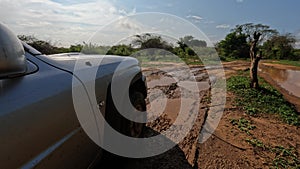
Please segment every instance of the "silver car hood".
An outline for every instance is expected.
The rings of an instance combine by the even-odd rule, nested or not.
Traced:
[[[130,57],[119,56],[109,55],[87,55],[79,53],[64,53],[66,54],[44,55],[40,55],[36,57],[38,57],[49,64],[58,68],[74,73],[75,69],[78,70],[91,69],[89,68],[98,67],[103,68],[108,66],[115,69],[118,67],[118,70],[127,69],[131,67],[134,67],[139,65],[139,63],[137,59]],[[109,69],[111,70],[109,71],[115,71],[113,70]],[[120,64],[120,63],[124,63],[125,64]],[[120,65],[119,67],[117,66]]]
[[[24,48],[26,52],[28,52],[46,63],[52,66],[68,72],[74,73],[75,67],[76,66],[77,71],[79,67],[80,70],[89,69],[92,67],[109,67],[109,69],[116,69],[116,65],[117,67],[121,62],[126,64],[121,64],[124,70],[125,69],[132,67],[139,67],[139,63],[137,59],[130,57],[119,56],[109,55],[88,55],[80,53],[68,53],[49,55],[42,55],[40,52],[33,48],[29,45],[23,42],[22,43]],[[109,73],[106,70],[105,74]],[[109,66],[106,65],[111,65]],[[122,69],[117,69],[120,70]],[[109,72],[112,73],[114,72]]]

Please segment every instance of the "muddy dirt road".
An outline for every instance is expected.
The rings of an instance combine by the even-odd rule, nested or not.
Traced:
[[[295,162],[300,161],[300,136],[299,127],[288,125],[279,120],[276,116],[269,114],[264,114],[255,116],[251,116],[245,113],[241,108],[236,106],[233,93],[227,92],[225,109],[222,117],[216,129],[205,143],[200,143],[198,139],[208,113],[210,105],[210,99],[209,78],[205,71],[199,66],[193,66],[192,70],[199,88],[198,94],[199,98],[199,103],[198,115],[192,128],[185,138],[181,140],[177,146],[159,155],[152,157],[140,159],[126,159],[109,161],[104,159],[99,168],[145,169],[187,169],[226,168],[230,169],[235,168],[271,168],[277,165],[281,168],[284,168],[283,152],[287,152],[291,153],[290,160]],[[178,116],[181,101],[182,97],[190,97],[189,94],[182,96],[181,86],[187,86],[188,82],[192,80],[188,76],[176,71],[178,75],[182,76],[181,82],[177,79],[171,78],[170,74],[160,70],[145,69],[143,73],[147,75],[149,97],[147,98],[148,108],[152,113],[159,112],[160,117],[148,123],[145,133],[145,137],[150,137],[168,129]],[[225,71],[226,77],[236,74],[241,70],[247,70],[249,63],[242,61],[236,61],[223,64]],[[162,95],[167,99],[166,104],[166,108],[162,111],[158,109],[151,109],[151,102],[153,102]],[[241,122],[253,128],[247,132],[242,131],[234,122]],[[188,87],[189,92],[195,93],[192,87]],[[162,103],[163,99],[156,103]]]
[[[191,121],[191,129],[175,147],[159,155],[152,157],[140,159],[127,159],[123,158],[122,160],[117,162],[106,160],[103,161],[99,168],[105,168],[144,169],[173,169],[171,168],[178,169],[186,169],[193,168],[196,162],[195,158],[199,135],[202,126],[207,112],[209,89],[210,85],[208,76],[203,68],[197,67],[191,69],[192,75],[187,73],[184,69],[172,68],[168,68],[164,70],[154,69],[146,69],[142,72],[147,76],[148,91],[147,106],[149,116],[147,118],[151,121],[146,124],[145,137],[151,137],[169,129],[172,124],[176,121],[176,131],[180,132],[186,129],[184,126],[184,122],[177,119],[181,109],[188,111],[194,106],[189,105],[185,105],[182,101],[189,99],[193,102],[194,101],[198,102],[196,107],[197,111],[193,124]],[[188,115],[190,112],[182,112]],[[177,138],[181,136],[173,136]]]

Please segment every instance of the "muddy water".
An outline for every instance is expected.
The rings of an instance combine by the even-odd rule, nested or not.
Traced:
[[[267,74],[273,80],[282,88],[286,90],[289,94],[297,97],[300,98],[300,70],[295,70],[278,68],[273,66],[263,64],[261,65],[260,66],[260,72]]]

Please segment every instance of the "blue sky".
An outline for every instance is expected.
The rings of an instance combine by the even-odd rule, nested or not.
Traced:
[[[149,1],[143,0],[111,0],[113,1],[104,0],[30,0],[25,1],[19,0],[0,0],[0,21],[3,22],[13,29],[17,34],[29,34],[45,40],[50,40],[58,45],[66,46],[70,44],[79,43],[86,41],[102,26],[116,19],[129,15],[135,15],[144,12],[156,12],[172,14],[187,20],[203,31],[212,42],[216,42],[224,38],[227,33],[237,24],[241,24],[249,22],[266,24],[276,29],[281,33],[293,33],[295,36],[300,37],[300,20],[298,16],[300,15],[300,1],[294,0],[191,0],[187,1],[171,0],[153,0]],[[133,24],[128,22],[126,26]]]
[[[237,24],[242,24],[247,22],[262,23],[270,25],[272,27],[277,29],[281,32],[290,32],[292,33],[300,29],[300,17],[299,19],[300,11],[299,9],[300,5],[300,1],[294,0],[222,0],[194,0],[190,1],[168,0],[162,1],[158,0],[146,1],[135,0],[133,1],[125,0],[123,1],[116,1],[116,3],[128,9],[135,8],[137,12],[153,11],[158,12],[163,12],[173,14],[188,19],[200,28],[206,32],[215,31],[214,33],[218,33],[222,34],[228,32],[228,30],[217,30],[216,27],[225,29],[229,26],[231,28]],[[199,22],[187,17],[188,16],[198,16],[202,18]]]

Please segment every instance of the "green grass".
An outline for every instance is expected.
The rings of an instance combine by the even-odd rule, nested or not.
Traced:
[[[134,56],[133,54],[133,58],[134,57],[140,61],[140,62],[144,64],[148,64],[148,62],[155,62],[172,63],[184,63],[188,65],[203,65],[202,61],[198,58],[187,57],[185,58],[181,58],[174,55],[162,55],[150,56],[144,55]]]
[[[261,140],[255,139],[246,139],[246,142],[253,146],[254,147],[260,148],[262,151],[266,151],[274,154],[274,155],[272,159],[272,163],[270,168],[283,169],[288,168],[295,169],[299,169],[300,167],[300,160],[299,160],[297,152],[294,147],[284,148],[286,147],[280,146],[268,146],[264,144]]]
[[[260,79],[260,89],[254,89],[250,88],[250,79],[248,76],[248,72],[241,72],[238,76],[233,76],[227,80],[227,88],[238,96],[235,101],[238,106],[242,107],[244,111],[248,114],[252,115],[256,115],[264,113],[274,114],[279,115],[283,121],[289,124],[299,126],[300,124],[300,118],[295,108],[288,102],[284,99],[281,93],[277,91],[277,90],[262,79]]]
[[[297,153],[294,147],[286,148],[282,146],[274,146],[276,147],[269,149],[273,152],[276,153],[275,159],[273,160],[273,164],[274,168],[292,168],[299,169],[300,167],[300,159],[298,159]]]
[[[230,123],[234,126],[237,126],[240,130],[245,132],[249,135],[251,135],[250,130],[252,130],[256,128],[256,126],[250,124],[252,123],[250,121],[243,118],[239,118],[241,119],[231,119]]]
[[[246,139],[246,142],[250,144],[254,147],[258,147],[263,149],[264,150],[268,149],[268,147],[261,141],[257,139]]]
[[[295,66],[300,67],[300,61],[296,61],[286,60],[277,60],[273,61],[270,61],[270,63],[282,64],[287,65]]]

